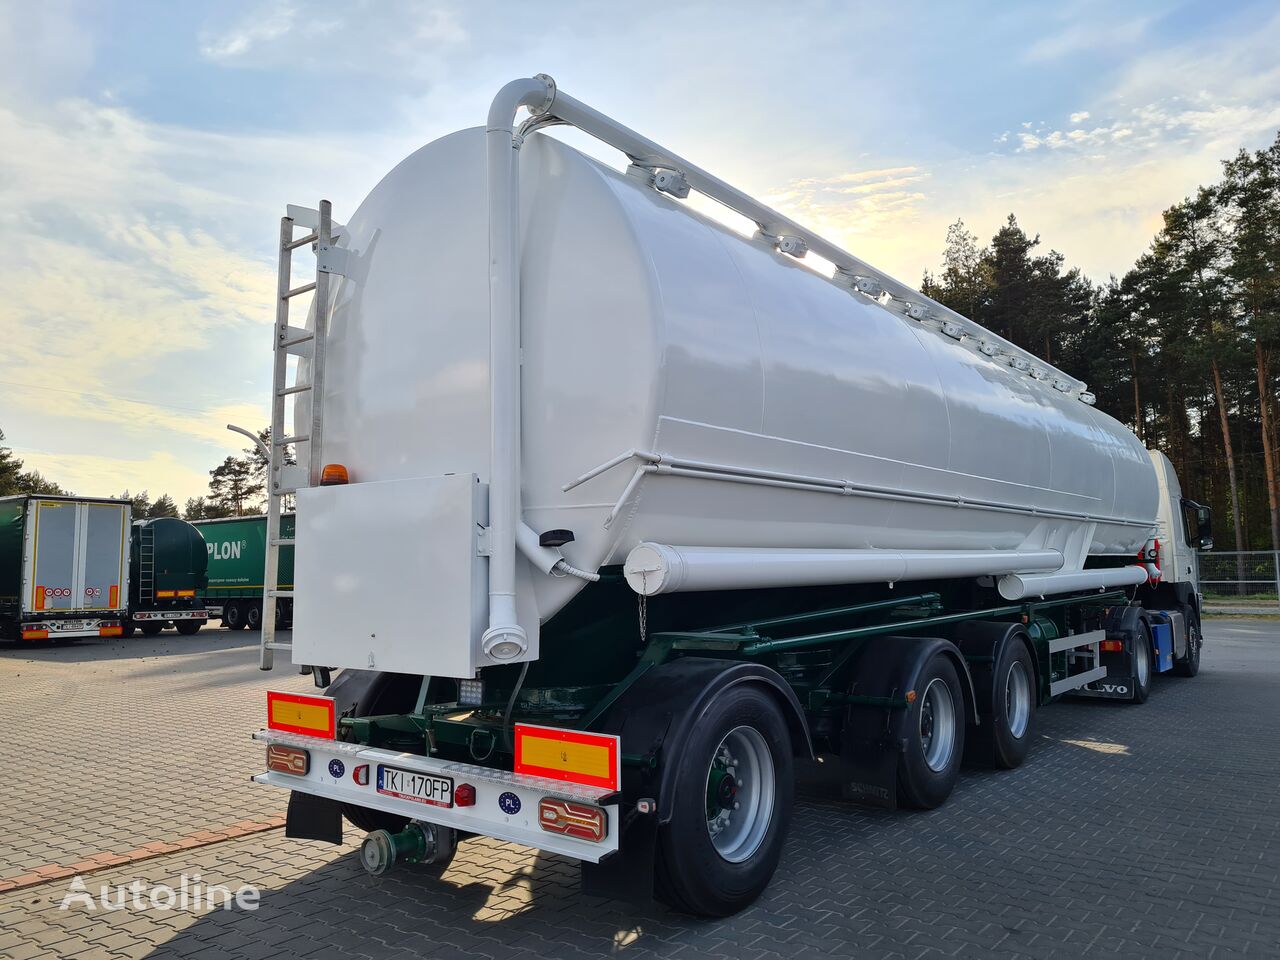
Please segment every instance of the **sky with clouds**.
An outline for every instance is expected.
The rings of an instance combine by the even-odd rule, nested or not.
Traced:
[[[243,446],[223,425],[267,422],[276,235],[285,204],[331,199],[340,221],[397,160],[432,138],[481,122],[493,93],[508,79],[546,71],[570,92],[766,201],[878,266],[912,282],[937,265],[947,224],[960,217],[983,237],[991,235],[1009,212],[1097,281],[1124,272],[1152,238],[1162,209],[1216,177],[1221,158],[1271,142],[1280,126],[1280,11],[1273,2],[848,2],[628,4],[249,0],[211,4],[0,0],[0,427],[26,463],[83,495],[147,489],[183,500],[205,492],[210,468]]]

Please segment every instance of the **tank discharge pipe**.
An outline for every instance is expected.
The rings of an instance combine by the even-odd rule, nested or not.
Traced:
[[[1018,600],[1028,597],[1037,597],[1076,591],[1102,589],[1140,584],[1148,581],[1148,573],[1144,566],[1129,565],[1124,567],[1083,570],[1070,573],[1056,573],[1033,575],[1014,573],[1001,577],[997,584],[1000,595],[1007,600]]]
[[[502,87],[490,106],[486,128],[486,152],[489,210],[489,277],[491,450],[489,488],[489,625],[482,637],[482,650],[493,659],[511,661],[528,651],[527,633],[518,623],[515,600],[515,570],[518,527],[521,521],[520,494],[520,450],[521,442],[520,373],[519,196],[518,143],[514,138],[515,115],[524,106],[535,116],[545,112],[554,100],[555,88],[549,77],[515,80]]]
[[[675,546],[646,542],[630,550],[624,565],[624,576],[634,591],[646,596],[677,592],[905,581],[1008,574],[1018,571],[1049,571],[1061,569],[1063,557],[1059,551],[928,550],[743,548]]]

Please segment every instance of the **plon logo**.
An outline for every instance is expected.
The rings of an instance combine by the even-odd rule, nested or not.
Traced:
[[[233,541],[211,542],[207,545],[209,556],[213,559],[225,560],[230,559],[240,559],[242,550],[247,542],[243,540]]]

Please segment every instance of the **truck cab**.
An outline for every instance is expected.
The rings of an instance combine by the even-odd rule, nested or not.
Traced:
[[[1211,549],[1213,545],[1210,508],[1184,497],[1174,467],[1166,455],[1159,451],[1148,451],[1158,478],[1159,496],[1157,523],[1159,546],[1159,562],[1162,583],[1175,586],[1179,602],[1193,605],[1198,613],[1200,606],[1197,551]]]

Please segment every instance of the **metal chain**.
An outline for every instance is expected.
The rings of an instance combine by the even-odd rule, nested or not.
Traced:
[[[642,590],[638,597],[638,609],[639,631],[640,637],[642,644],[647,642],[647,574],[641,570]]]

